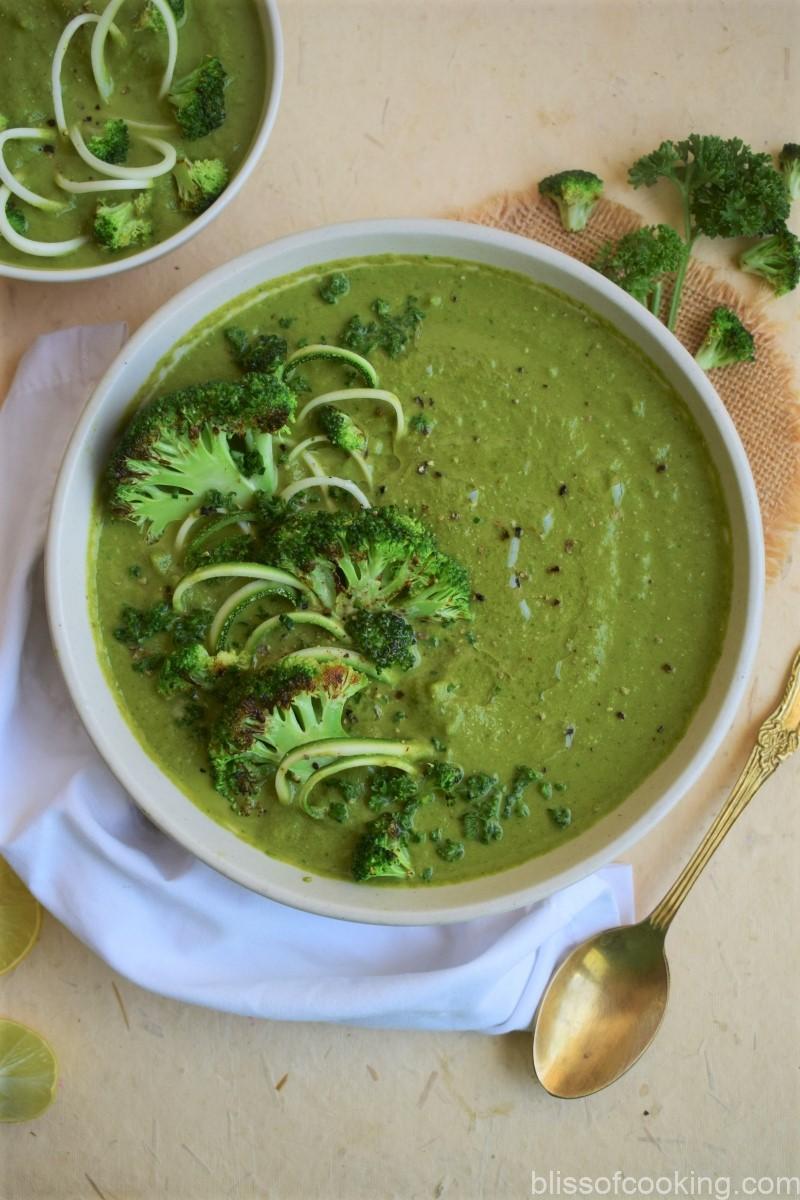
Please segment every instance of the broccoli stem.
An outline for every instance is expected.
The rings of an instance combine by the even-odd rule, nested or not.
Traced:
[[[308,803],[310,795],[318,784],[338,773],[359,768],[378,767],[387,767],[399,770],[411,775],[420,774],[419,767],[414,763],[400,760],[394,755],[369,754],[350,758],[343,761],[336,761],[315,771],[302,786],[297,795],[297,804],[310,816],[319,819],[326,815],[327,809],[313,806]]]
[[[290,751],[281,759],[276,772],[274,784],[277,797],[282,804],[289,805],[294,801],[290,783],[293,769],[301,764],[321,760],[327,765],[327,760],[352,759],[371,755],[391,757],[390,765],[402,770],[404,763],[423,760],[430,757],[430,746],[424,742],[404,742],[387,739],[365,738],[328,738],[314,742],[303,744]]]
[[[687,169],[683,185],[675,181],[681,196],[685,250],[674,281],[667,322],[667,328],[674,332],[677,321],[685,278],[689,263],[692,249],[698,235],[693,229],[691,216],[690,199],[692,167]]]
[[[245,659],[252,658],[257,650],[272,631],[284,624],[287,618],[294,624],[308,624],[317,626],[326,630],[341,641],[348,641],[347,634],[342,623],[332,617],[319,613],[297,609],[274,615],[266,619],[253,630],[246,641],[243,652]],[[337,656],[342,653],[337,648]]]

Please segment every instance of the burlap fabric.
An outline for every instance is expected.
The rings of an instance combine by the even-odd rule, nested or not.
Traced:
[[[711,268],[693,261],[687,274],[677,335],[693,354],[703,338],[712,309],[721,303],[733,308],[756,337],[756,363],[738,365],[711,372],[711,379],[732,417],[747,452],[758,493],[766,542],[768,579],[777,577],[787,552],[788,536],[800,521],[800,411],[792,363],[779,346],[777,334],[763,306],[745,304],[735,290]],[[636,213],[619,204],[604,200],[599,203],[585,232],[570,234],[562,228],[555,205],[540,198],[535,186],[526,192],[499,195],[475,209],[459,212],[459,219],[501,228],[537,240],[587,263],[593,259],[602,243],[639,226],[643,222]]]

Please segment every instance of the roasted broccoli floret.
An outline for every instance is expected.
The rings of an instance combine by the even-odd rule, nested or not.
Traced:
[[[412,878],[414,871],[408,847],[408,833],[393,814],[387,813],[378,817],[367,826],[366,831],[357,844],[352,863],[352,873],[355,880],[361,882],[382,878]]]
[[[718,237],[755,236],[774,232],[788,216],[789,201],[784,181],[767,154],[756,153],[738,138],[724,139],[717,136],[691,134],[687,139],[677,142],[665,141],[653,152],[638,159],[629,170],[629,180],[633,187],[650,186],[665,178],[678,190],[683,212],[683,253],[673,289],[667,321],[668,328],[675,329],[685,275],[693,245],[699,236]]]
[[[708,330],[702,343],[695,356],[697,363],[705,370],[723,367],[740,362],[751,362],[755,360],[755,349],[753,336],[745,327],[735,312],[724,306],[718,306],[713,310]]]
[[[93,230],[95,238],[102,247],[113,252],[127,249],[152,237],[153,227],[147,216],[150,206],[150,194],[142,194],[133,199],[125,200],[112,205],[101,200],[97,208]]]
[[[278,335],[270,334],[260,334],[250,337],[240,326],[230,326],[223,331],[234,360],[241,370],[247,373],[273,370],[285,361],[288,350],[286,339]]]
[[[785,143],[779,155],[779,166],[784,178],[790,199],[795,200],[800,198],[800,145],[792,143]]]
[[[410,801],[414,801],[418,795],[419,787],[417,780],[412,776],[398,769],[386,768],[378,768],[370,778],[368,804],[370,808],[379,810],[393,804],[404,804]]]
[[[89,151],[98,158],[110,164],[117,164],[124,163],[129,152],[130,142],[128,126],[123,119],[113,119],[105,122],[101,133],[90,138],[87,143]]]
[[[211,159],[191,160],[184,158],[178,161],[173,173],[181,207],[196,215],[206,210],[224,190],[229,180],[229,171],[221,159]]]
[[[318,416],[320,427],[332,445],[349,453],[363,454],[366,450],[368,445],[368,439],[364,430],[346,413],[332,405],[324,405],[319,409]]]
[[[603,192],[604,182],[594,173],[583,170],[572,169],[563,171],[546,177],[539,182],[539,193],[552,200],[557,206],[563,227],[569,231],[576,232],[584,230],[593,211]]]
[[[160,668],[157,686],[159,692],[167,696],[197,688],[205,690],[213,689],[224,675],[240,666],[239,654],[222,650],[211,656],[201,643],[195,642],[174,651],[166,656]]]
[[[369,684],[367,677],[344,661],[319,661],[289,658],[263,672],[244,676],[234,684],[212,733],[209,750],[215,787],[233,806],[245,809],[287,753],[300,746],[322,739],[346,737],[343,720],[347,702]],[[303,783],[315,769],[315,763],[302,761],[295,765],[292,775],[294,782]]]
[[[416,297],[408,295],[403,309],[397,313],[392,313],[390,305],[384,300],[376,299],[371,306],[375,319],[363,320],[358,316],[353,316],[343,330],[340,340],[343,346],[363,356],[367,356],[373,349],[380,348],[392,359],[400,357],[413,342],[425,317],[424,311],[419,308]]]
[[[218,57],[207,57],[201,64],[185,77],[173,83],[168,99],[174,109],[179,127],[187,140],[194,140],[204,137],[223,124],[226,118],[225,92],[228,82],[228,75]]]
[[[335,272],[327,277],[320,286],[319,290],[319,294],[322,300],[329,304],[336,304],[338,300],[349,293],[350,289],[350,282],[348,276],[341,272]]]
[[[676,271],[682,262],[684,248],[682,240],[676,231],[667,225],[660,224],[639,229],[622,236],[616,244],[608,242],[602,246],[592,266],[630,294],[658,316],[660,312],[664,277]]]
[[[357,650],[373,661],[379,669],[397,666],[407,670],[413,667],[417,660],[414,631],[401,614],[390,610],[380,610],[372,612],[358,610],[347,619],[345,626],[350,639]]]
[[[800,281],[800,240],[784,224],[775,233],[747,249],[740,255],[739,267],[746,272],[759,276],[771,286],[776,295],[780,296],[794,289]]]
[[[107,472],[110,508],[114,514],[131,519],[147,532],[150,541],[158,540],[171,522],[184,519],[212,492],[224,495],[230,508],[249,506],[257,489],[272,493],[277,486],[271,437],[286,427],[296,412],[296,398],[290,388],[271,374],[251,374],[240,382],[219,382],[196,385],[166,395],[139,411],[123,434],[111,458]]]

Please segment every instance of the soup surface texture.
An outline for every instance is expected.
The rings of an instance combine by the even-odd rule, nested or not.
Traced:
[[[379,347],[370,353],[382,386],[399,396],[409,427],[405,437],[394,439],[392,413],[381,404],[342,404],[369,432],[374,485],[370,493],[357,465],[324,443],[314,448],[325,471],[359,481],[375,504],[411,505],[435,531],[441,548],[467,566],[471,579],[473,620],[419,625],[420,664],[388,685],[376,682],[353,706],[355,727],[362,736],[423,739],[469,774],[497,774],[500,802],[489,824],[464,792],[428,798],[415,815],[412,884],[453,882],[510,868],[574,837],[622,802],[678,743],[707,688],[726,629],[731,581],[730,534],[718,478],[703,440],[683,401],[635,346],[590,311],[521,275],[461,261],[384,256],[325,266],[269,283],[195,329],[165,362],[145,398],[209,379],[239,377],[222,332],[230,324],[299,341],[339,343],[351,318],[374,319],[376,299],[403,314],[410,296],[424,319],[396,358]],[[323,874],[349,878],[354,848],[374,812],[362,798],[336,806],[318,820],[265,794],[262,813],[237,815],[212,786],[203,731],[203,694],[164,700],[148,672],[132,670],[129,649],[113,637],[124,604],[142,608],[165,596],[183,572],[172,566],[174,527],[154,546],[128,521],[109,518],[100,503],[93,553],[97,640],[118,701],[143,745],[197,806],[266,853]],[[299,401],[345,385],[342,367],[322,362],[302,368],[310,389]],[[275,654],[324,640],[319,629],[298,626],[281,631]],[[540,773],[511,807],[505,799],[520,765]],[[333,304],[320,295],[332,270],[346,274],[350,290]],[[214,604],[243,581],[215,585]],[[314,801],[333,801],[337,793],[320,784]],[[310,417],[294,441],[315,431]],[[352,508],[352,497],[342,494],[336,503]]]
[[[139,133],[152,135],[175,147],[179,160],[222,160],[230,177],[236,173],[253,140],[265,98],[267,70],[260,19],[254,0],[237,0],[233,7],[210,0],[187,0],[186,16],[178,31],[178,52],[174,80],[181,81],[210,56],[217,56],[228,74],[224,123],[205,136],[191,140],[184,137],[167,98],[158,99],[166,61],[166,34],[141,26],[147,2],[123,4],[115,19],[125,45],[108,40],[105,58],[115,87],[107,102],[101,100],[92,72],[90,50],[95,24],[78,28],[64,58],[61,76],[65,114],[69,127],[77,122],[86,142],[101,134],[108,119],[157,124],[158,128],[139,130],[130,125],[130,148],[123,166],[138,167],[160,161],[162,154],[140,140]],[[91,234],[98,202],[117,204],[144,193],[116,191],[69,195],[55,183],[56,172],[79,183],[98,178],[98,172],[82,160],[69,140],[57,131],[51,85],[51,66],[58,41],[69,21],[80,13],[105,11],[104,2],[86,5],[80,0],[0,0],[0,128],[44,128],[53,131],[48,141],[8,140],[3,147],[4,160],[21,183],[38,195],[68,204],[62,212],[52,213],[15,199],[14,206],[25,223],[25,237],[45,242],[58,242]],[[36,257],[0,239],[0,261],[35,270],[72,269],[109,264],[174,235],[195,218],[180,202],[172,171],[154,179],[146,219],[152,223],[152,234],[126,249],[108,250],[92,236],[81,247],[61,257]]]

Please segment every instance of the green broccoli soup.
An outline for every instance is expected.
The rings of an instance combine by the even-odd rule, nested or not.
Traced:
[[[385,256],[333,264],[270,283],[199,325],[161,364],[109,458],[91,551],[94,616],[102,660],[121,708],[146,749],[194,803],[238,836],[304,870],[369,882],[446,883],[496,872],[552,850],[618,805],[677,744],[705,693],[727,626],[731,581],[730,534],[720,486],[706,446],[683,401],[642,354],[608,324],[566,297],[516,274],[456,260]]]
[[[265,98],[267,73],[260,17],[254,0],[236,0],[234,20],[229,6],[210,0],[98,0],[94,4],[73,0],[0,0],[0,261],[29,269],[70,269],[107,264],[173,236],[216,200],[240,166],[253,140]]]

